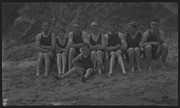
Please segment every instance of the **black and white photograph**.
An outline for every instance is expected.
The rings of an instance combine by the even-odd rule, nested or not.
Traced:
[[[2,106],[166,106],[178,106],[178,2],[101,2],[13,2],[7,2],[3,1],[2,4],[2,90]]]

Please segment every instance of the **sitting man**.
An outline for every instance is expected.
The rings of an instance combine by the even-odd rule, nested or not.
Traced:
[[[140,51],[141,53],[140,47],[140,43],[142,39],[142,33],[137,30],[137,23],[133,21],[129,23],[128,26],[128,31],[125,36],[125,37],[127,44],[127,51],[125,53],[126,58],[130,61],[131,69],[132,72],[135,72],[135,63],[137,66],[137,68],[140,73],[143,70],[140,67],[140,55],[141,57]]]
[[[79,74],[77,75],[82,75],[82,77],[81,81],[84,82],[88,79],[90,75],[96,72],[97,72],[97,70],[101,67],[102,63],[97,57],[92,55],[90,52],[90,45],[88,43],[84,43],[82,47],[81,48],[81,52],[77,57],[73,59],[72,64],[73,62],[74,67],[66,73],[61,76],[55,77],[58,78],[62,78],[62,79],[67,77],[75,73]],[[97,62],[98,66],[96,68],[95,65],[93,63],[94,61]]]
[[[122,57],[122,53],[123,51],[121,50],[125,50],[127,46],[127,44],[124,38],[124,35],[122,33],[118,32],[117,24],[113,23],[111,23],[110,28],[110,32],[106,34],[105,33],[106,46],[106,50],[109,54],[110,52],[110,64],[109,75],[112,76],[113,74],[113,68],[115,63],[115,59],[117,56],[118,60],[118,61],[121,67],[123,75],[124,74],[126,74],[126,72],[123,61]]]
[[[79,50],[82,46],[84,42],[87,42],[88,44],[88,37],[86,32],[81,30],[80,29],[80,25],[79,23],[75,23],[73,26],[73,31],[69,33],[68,39],[68,43],[67,46],[69,50],[70,48],[69,53],[68,61],[69,67],[69,71],[72,67],[72,61],[80,52],[80,50]]]
[[[39,76],[41,67],[43,62],[44,59],[45,61],[45,72],[44,76],[47,77],[49,73],[50,61],[51,60],[55,57],[55,51],[56,39],[56,35],[54,33],[50,32],[50,23],[48,22],[44,22],[42,26],[42,32],[37,35],[36,38],[36,49],[40,51],[39,56],[38,62],[37,65],[37,71],[36,75]]]
[[[91,52],[94,56],[98,56],[96,57],[100,59],[98,60],[105,61],[103,60],[105,57],[105,52],[104,54],[105,46],[105,41],[103,33],[99,30],[98,23],[97,23],[93,21],[91,24],[91,31],[89,35],[88,36],[91,48]],[[101,68],[98,70],[99,75],[102,75],[102,70],[105,70]]]
[[[162,57],[162,62],[161,64],[163,68],[163,70],[166,70],[166,67],[165,62],[167,57],[168,51],[168,47],[167,43],[163,40],[164,36],[164,32],[161,30],[159,30],[160,23],[159,19],[156,18],[151,21],[151,29],[147,31],[143,34],[143,38],[141,46],[144,47],[144,55],[147,61],[148,65],[148,71],[152,71],[151,66],[151,62],[152,58],[156,59],[160,57],[161,55]]]

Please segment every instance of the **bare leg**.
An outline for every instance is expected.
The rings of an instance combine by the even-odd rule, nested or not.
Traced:
[[[91,56],[97,57],[95,56],[97,56],[96,51],[91,51]],[[95,59],[94,61],[93,59],[94,69],[96,68],[96,64],[97,64]]]
[[[162,46],[163,46],[162,57],[162,65],[164,70],[166,70],[166,68],[165,63],[167,58],[168,52],[168,46],[165,42]]]
[[[148,66],[148,71],[152,72],[150,71],[152,71],[151,67],[152,53],[152,46],[150,45],[146,45],[145,49],[145,53]]]
[[[57,55],[57,63],[58,71],[58,75],[62,74],[61,73],[61,53],[57,53],[56,57]]]
[[[131,67],[131,71],[134,72],[135,71],[134,66],[134,51],[135,53],[134,48],[129,48],[127,51],[128,54]]]
[[[44,53],[40,53],[39,56],[39,58],[37,64],[37,71],[36,76],[39,76],[41,67],[42,67],[42,65],[44,58]]]
[[[102,64],[103,52],[102,51],[97,51],[97,56],[99,59]],[[99,69],[98,70],[99,75],[103,74],[102,73],[102,67]]]
[[[123,51],[120,50],[116,51],[116,54],[118,58],[118,61],[122,69],[122,73],[125,74],[126,74],[126,72],[123,61],[122,56],[122,52]]]
[[[113,69],[115,61],[115,59],[116,55],[114,51],[113,50],[110,54],[111,56],[110,61],[110,65],[109,74],[112,75],[113,73]]]
[[[65,78],[71,75],[77,71],[81,71],[81,70],[75,67],[72,68],[67,72],[60,77]]]
[[[157,50],[156,53],[156,58],[159,58],[160,57],[162,53],[163,47],[164,46],[160,45]]]
[[[135,49],[135,59],[137,64],[137,68],[140,73],[142,70],[140,67],[140,50],[137,46]]]
[[[70,48],[69,56],[68,59],[69,57],[68,61],[69,67],[69,71],[72,67],[72,60],[74,59],[75,49],[74,48]]]
[[[89,68],[91,69],[87,69],[86,74],[84,76],[87,80],[92,73],[93,73],[93,69]]]
[[[46,53],[44,54],[45,62],[45,75],[44,73],[45,78],[47,75],[48,77],[50,64],[50,60],[53,56],[53,53]]]
[[[67,54],[63,53],[62,54],[62,74],[66,73],[65,72],[66,65],[67,59]]]

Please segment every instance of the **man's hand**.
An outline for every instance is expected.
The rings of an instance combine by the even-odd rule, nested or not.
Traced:
[[[99,46],[99,50],[104,50],[104,47],[103,46]]]
[[[84,70],[85,72],[85,69],[81,67],[78,68],[83,72]]]
[[[56,52],[61,53],[63,52],[63,49],[58,48],[56,51]]]
[[[107,52],[110,52],[112,49],[112,47],[108,47],[106,48]]]
[[[157,46],[161,45],[160,44],[159,42],[153,42],[152,45]]]

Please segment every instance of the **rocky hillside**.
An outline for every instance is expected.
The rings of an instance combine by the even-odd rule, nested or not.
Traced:
[[[2,40],[2,44],[3,60],[17,61],[32,57],[34,59],[36,59],[36,51],[32,50],[25,46],[28,44],[32,44],[35,40],[35,36],[40,32],[40,25],[43,20],[48,20],[52,21],[53,17],[57,21],[53,24],[52,29],[58,30],[59,28],[64,27],[68,33],[72,29],[71,26],[73,22],[79,21],[82,25],[82,29],[88,31],[90,23],[94,20],[98,22],[103,32],[107,32],[108,28],[108,25],[111,20],[115,20],[118,23],[120,32],[126,32],[126,24],[132,20],[138,22],[139,26],[139,30],[144,31],[149,28],[149,24],[151,19],[158,16],[161,20],[162,24],[161,28],[167,33],[167,37],[172,35],[178,31],[178,4],[174,2],[168,3],[169,2],[163,3],[158,2],[154,3],[147,2],[131,3],[123,3],[101,2],[97,2],[90,3],[80,2],[76,3],[70,2],[63,3],[59,2],[37,2],[33,3],[2,3]]]

